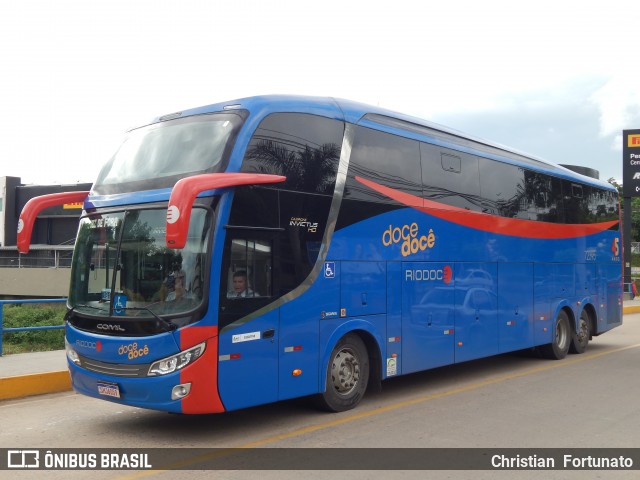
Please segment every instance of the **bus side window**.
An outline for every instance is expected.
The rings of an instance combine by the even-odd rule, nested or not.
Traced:
[[[483,201],[480,195],[479,168],[479,162],[478,157],[465,153],[426,143],[420,141],[420,150],[423,186],[422,197],[428,200],[473,211],[483,211]]]
[[[231,254],[230,265],[227,277],[227,298],[238,299],[245,298],[270,297],[272,290],[272,251],[271,242],[263,240],[257,240],[236,238],[231,240]]]

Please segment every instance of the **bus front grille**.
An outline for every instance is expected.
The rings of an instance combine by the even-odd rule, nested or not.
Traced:
[[[114,376],[127,377],[146,377],[150,366],[149,364],[118,364],[102,362],[82,356],[79,356],[80,360],[80,366],[90,371]]]

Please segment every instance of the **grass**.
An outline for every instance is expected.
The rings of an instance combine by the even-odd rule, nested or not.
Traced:
[[[40,326],[63,325],[66,308],[64,304],[23,304],[21,305],[5,305],[3,312],[3,328],[35,327]],[[64,349],[64,329],[31,331],[3,333],[2,344],[3,354],[11,354]]]

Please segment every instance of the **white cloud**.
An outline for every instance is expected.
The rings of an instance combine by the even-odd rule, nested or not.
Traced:
[[[607,137],[613,135],[619,136],[622,130],[640,128],[640,81],[636,75],[616,75],[608,80],[605,84],[592,95],[591,100],[600,108],[600,135]],[[615,144],[621,150],[621,141]]]

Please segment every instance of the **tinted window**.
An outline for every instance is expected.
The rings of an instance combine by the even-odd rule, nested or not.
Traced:
[[[479,158],[480,176],[480,189],[485,213],[514,218],[521,217],[520,210],[526,210],[525,187],[525,173],[523,168],[483,158]]]
[[[326,194],[333,194],[344,129],[344,124],[339,121],[307,114],[289,113],[277,113],[265,118],[256,130],[248,146],[241,172],[280,174],[287,177],[286,181],[276,187],[299,191]]]
[[[583,190],[582,186],[576,184],[566,180],[562,180],[562,185],[563,201],[565,213],[565,222],[569,224],[582,224],[589,223],[588,218],[589,214],[588,209],[588,204],[587,200],[583,194]]]
[[[601,222],[606,221],[619,220],[618,203],[617,195],[613,192],[593,188],[591,194],[589,201],[591,214],[595,222]]]
[[[483,207],[480,195],[478,164],[478,158],[468,154],[428,144],[420,143],[420,150],[422,161],[423,197],[428,200],[471,210],[480,211]]]
[[[614,192],[602,190],[598,188],[587,185],[581,185],[566,180],[562,182],[562,189],[566,223],[573,224],[584,224],[618,220],[618,209],[617,198]]]
[[[278,216],[278,210],[279,206],[278,197],[278,191],[272,188],[267,188],[263,186],[244,186],[236,188],[234,195],[232,215],[229,220],[229,225],[236,227],[256,227],[277,228],[280,226]]]
[[[225,250],[220,281],[220,308],[218,322],[220,328],[224,327],[250,313],[270,303],[274,294],[274,280],[277,276],[277,271],[274,267],[274,247],[277,242],[277,236],[276,232],[256,230],[228,228],[226,235]]]
[[[220,309],[219,326],[223,327],[263,307],[297,287],[310,274],[317,259],[329,216],[344,130],[343,122],[307,114],[282,113],[267,116],[256,130],[248,146],[242,168],[242,172],[279,174],[287,177],[286,181],[268,186],[249,186],[236,189],[228,222],[220,287]]]
[[[181,178],[194,174],[222,172],[226,167],[228,156],[234,144],[236,134],[242,125],[243,119],[240,111],[238,114],[216,114],[192,116],[170,121],[157,123],[129,132],[118,150],[102,169],[93,187],[94,193],[107,194],[173,186]]]
[[[615,200],[615,194],[590,186],[582,186],[582,195],[583,193],[582,203],[585,214],[586,223],[595,223],[614,220],[618,220],[617,202]]]
[[[559,179],[537,172],[527,170],[524,172],[525,178],[525,187],[524,200],[525,204],[521,213],[527,212],[527,219],[553,223],[564,223],[563,203],[562,199],[561,182]]]
[[[280,294],[287,293],[296,287],[310,274],[319,254],[323,236],[326,228],[331,201],[331,197],[283,191],[280,194],[280,220],[283,230],[280,237],[278,265],[281,270],[280,281]]]
[[[420,197],[421,189],[420,155],[418,142],[386,133],[362,127],[358,127],[351,154],[348,177],[345,192],[345,200],[361,200],[388,203],[396,202],[357,181],[355,177],[360,177],[391,188]]]
[[[237,301],[248,298],[265,297],[271,297],[272,280],[271,276],[272,270],[272,246],[270,241],[266,240],[247,239],[240,237],[231,239],[231,248],[230,263],[227,276],[227,298]]]

